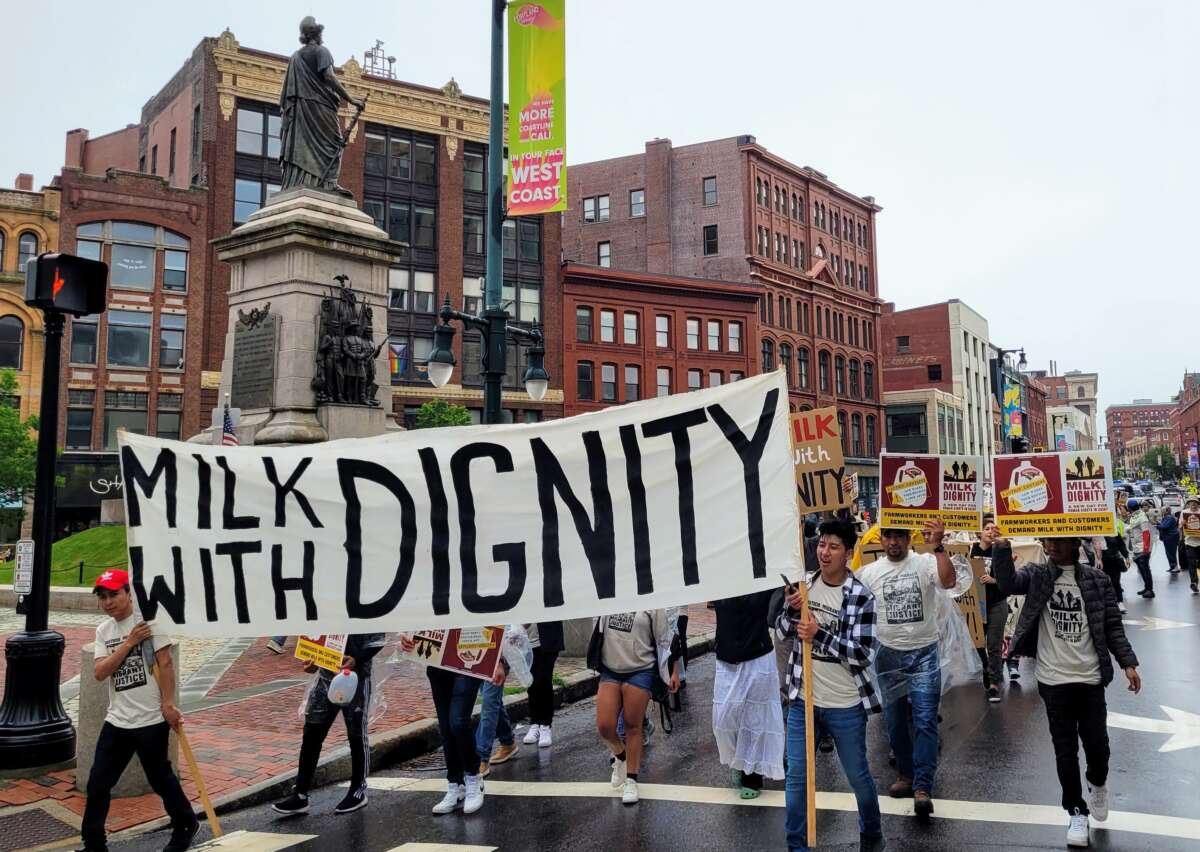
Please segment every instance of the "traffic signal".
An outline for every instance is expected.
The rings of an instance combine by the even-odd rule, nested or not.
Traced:
[[[108,266],[103,262],[61,253],[47,253],[27,262],[25,304],[47,311],[52,310],[77,316],[81,316],[103,312],[106,306]]]

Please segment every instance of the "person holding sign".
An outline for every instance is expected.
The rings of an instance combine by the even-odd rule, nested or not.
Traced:
[[[160,798],[171,820],[172,834],[163,852],[182,852],[190,847],[200,825],[167,756],[170,730],[182,727],[183,716],[174,702],[175,674],[169,637],[153,634],[150,624],[143,622],[135,611],[127,571],[110,569],[100,574],[92,588],[106,617],[96,628],[94,651],[94,678],[108,682],[108,708],[98,740],[86,791],[87,795],[81,830],[85,851],[100,852],[107,849],[105,827],[113,789],[135,753],[141,763],[148,782]],[[151,676],[151,667],[156,663],[160,667],[157,682]],[[152,649],[153,659],[145,656]]]
[[[899,775],[888,791],[893,798],[913,796],[915,814],[925,819],[933,813],[932,793],[938,758],[938,716],[941,694],[941,678],[936,611],[938,587],[951,590],[957,583],[956,571],[943,545],[944,524],[935,518],[924,525],[923,538],[934,549],[932,555],[911,552],[911,532],[906,529],[883,528],[884,557],[860,569],[858,577],[876,597],[879,645],[875,666],[883,696],[885,720]],[[910,707],[914,734],[909,730]]]
[[[794,640],[789,661],[787,694],[790,701],[787,720],[786,831],[789,850],[809,850],[807,815],[807,765],[802,650],[804,641],[812,644],[812,689],[813,717],[816,733],[830,735],[858,804],[861,850],[883,849],[881,818],[876,787],[870,773],[866,750],[866,724],[868,716],[883,709],[868,672],[876,650],[876,604],[874,596],[847,567],[857,536],[851,521],[828,521],[820,525],[816,559],[820,571],[807,575],[809,618],[801,622],[802,594],[796,586],[787,587],[787,604],[776,620],[776,631]]]
[[[992,568],[1002,592],[1026,595],[1012,642],[1013,653],[1036,658],[1037,689],[1044,700],[1062,793],[1062,805],[1070,817],[1067,839],[1068,846],[1089,846],[1089,814],[1101,822],[1107,820],[1109,794],[1107,784],[1110,757],[1105,690],[1114,677],[1111,655],[1124,670],[1130,692],[1139,693],[1141,685],[1137,658],[1126,636],[1111,584],[1102,571],[1078,563],[1079,538],[1065,537],[1042,540],[1049,561],[1015,570],[1011,548],[1004,538],[996,542]],[[1083,745],[1090,802],[1084,799],[1079,775],[1078,744]]]
[[[357,673],[358,679],[357,689],[349,704],[337,704],[330,698],[330,685],[337,672],[311,663],[304,668],[307,673],[318,673],[308,693],[304,711],[304,725],[296,779],[292,795],[272,805],[274,812],[287,816],[307,813],[309,806],[309,794],[324,741],[340,710],[344,720],[351,757],[352,773],[348,792],[334,809],[334,814],[345,814],[364,808],[367,803],[367,777],[369,770],[368,714],[371,695],[372,660],[385,645],[385,633],[349,635],[338,671],[347,670]]]
[[[1152,548],[1151,523],[1141,502],[1135,499],[1129,499],[1127,505],[1130,515],[1126,525],[1128,546],[1143,583],[1143,589],[1137,593],[1144,598],[1151,599],[1155,597],[1150,563]]]
[[[1200,595],[1200,588],[1198,584],[1197,572],[1200,567],[1200,498],[1190,495],[1186,500],[1184,509],[1181,513],[1181,524],[1183,528],[1183,542],[1185,557],[1185,567],[1188,572],[1192,595]]]

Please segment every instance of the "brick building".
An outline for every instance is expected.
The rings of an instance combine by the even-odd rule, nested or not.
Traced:
[[[1047,406],[1049,394],[1048,390],[1041,380],[1031,376],[1026,380],[1026,392],[1027,410],[1025,423],[1027,435],[1031,449],[1041,448],[1052,450],[1056,446],[1051,434],[1048,424],[1048,410]]]
[[[1136,399],[1132,403],[1107,406],[1105,413],[1106,432],[1108,445],[1116,470],[1131,471],[1145,451],[1138,453],[1129,448],[1136,440],[1145,436],[1152,430],[1171,427],[1171,417],[1177,406],[1172,402],[1157,403],[1147,399]]]
[[[865,502],[873,507],[878,492],[876,455],[881,444],[882,408],[880,401],[877,275],[875,252],[875,215],[881,210],[871,197],[851,194],[818,171],[786,162],[746,135],[676,147],[667,139],[650,140],[642,153],[568,167],[568,191],[572,206],[562,217],[562,247],[564,260],[633,272],[746,283],[760,294],[758,336],[753,342],[760,370],[785,369],[793,410],[837,405],[851,471],[858,472]]]
[[[749,342],[758,338],[758,289],[743,283],[601,268],[593,265],[566,263],[563,267],[563,315],[574,318],[574,333],[564,335],[563,347],[565,414],[574,415],[612,405],[724,384],[758,372],[756,354]]]
[[[1179,449],[1179,456],[1183,465],[1188,468],[1193,480],[1200,471],[1200,457],[1200,373],[1189,372],[1184,374],[1180,391],[1175,398],[1176,411],[1172,425]]]
[[[1100,443],[1098,424],[1098,374],[1074,370],[1058,375],[1056,365],[1052,360],[1050,371],[1040,370],[1030,371],[1027,375],[1038,380],[1047,391],[1047,413],[1053,429],[1053,410],[1057,408],[1061,418],[1069,419],[1076,434],[1074,449],[1088,449],[1098,447]]]

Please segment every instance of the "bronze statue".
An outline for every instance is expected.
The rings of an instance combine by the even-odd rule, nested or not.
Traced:
[[[304,186],[326,191],[344,191],[337,186],[341,157],[346,141],[338,117],[338,110],[343,99],[353,104],[361,111],[366,102],[352,98],[335,75],[332,53],[322,44],[323,28],[311,15],[300,22],[300,48],[289,59],[280,101],[281,115],[281,145],[280,162],[283,170],[282,191]]]
[[[321,303],[315,370],[312,385],[318,404],[342,404],[378,406],[375,360],[383,349],[384,342],[374,344],[372,310],[364,301],[360,303],[346,276],[336,276],[338,284]]]

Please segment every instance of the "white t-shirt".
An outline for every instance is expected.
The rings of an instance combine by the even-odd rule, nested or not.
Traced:
[[[812,656],[813,706],[825,708],[847,708],[857,706],[861,701],[857,686],[849,671],[839,657],[820,654],[814,645]],[[812,618],[822,627],[832,633],[837,634],[844,593],[841,586],[829,586],[818,573],[810,582],[809,597],[809,608]]]
[[[919,554],[911,551],[904,559],[894,563],[885,556],[859,570],[858,577],[876,597],[876,635],[880,643],[895,650],[915,650],[936,643],[938,639],[935,606],[936,587],[940,585],[936,557],[932,554]]]
[[[1039,626],[1036,677],[1040,684],[1051,685],[1078,683],[1097,685],[1101,682],[1100,663],[1090,631],[1084,604],[1073,567],[1064,567],[1055,584],[1053,593],[1042,611]]]
[[[145,727],[163,722],[160,689],[149,671],[153,661],[144,660],[142,652],[144,644],[132,650],[108,679],[109,703],[105,721],[119,728],[128,729]],[[94,658],[98,661],[115,651],[126,639],[140,621],[136,613],[119,622],[112,618],[107,618],[96,627]],[[170,637],[153,634],[151,640],[155,652],[174,643]]]

